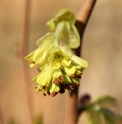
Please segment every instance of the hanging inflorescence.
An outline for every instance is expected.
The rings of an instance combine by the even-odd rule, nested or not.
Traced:
[[[45,95],[47,94],[51,96],[56,96],[57,93],[61,93],[61,94],[65,92],[65,89],[67,89],[71,92],[75,87],[79,86],[81,75],[82,75],[84,70],[88,65],[86,61],[81,58],[77,56],[72,52],[71,48],[77,48],[80,44],[80,40],[78,32],[74,24],[75,24],[75,18],[74,14],[70,11],[66,9],[63,9],[58,12],[55,17],[47,22],[47,24],[48,28],[49,26],[50,32],[45,35],[36,42],[38,47],[37,49],[24,58],[30,62],[30,67],[35,67],[33,66],[38,65],[39,74],[34,78],[30,81],[32,82],[36,81],[37,83],[36,91],[38,92],[43,90]]]

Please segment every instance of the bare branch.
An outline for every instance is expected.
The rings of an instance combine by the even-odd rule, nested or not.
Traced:
[[[82,44],[82,40],[85,29],[91,14],[93,9],[96,2],[96,0],[84,0],[84,2],[77,16],[76,26],[80,34],[81,42],[81,43],[80,47],[74,50],[75,53],[79,56],[80,56],[81,48]],[[67,92],[66,96],[67,94],[66,109],[67,109],[66,111],[65,122],[63,123],[68,124],[76,124],[77,122],[77,104],[78,92],[78,88],[77,88],[71,93]]]
[[[30,15],[30,10],[31,0],[26,0],[25,3],[24,13],[23,18],[22,32],[22,36],[19,48],[18,48],[21,61],[22,69],[23,69],[22,72],[22,77],[23,79],[21,83],[22,83],[22,89],[24,93],[27,104],[26,106],[28,111],[28,113],[27,117],[29,118],[30,122],[30,124],[32,124],[34,115],[34,108],[33,101],[34,103],[33,96],[33,95],[30,83],[29,84],[30,80],[30,75],[29,68],[26,61],[24,59],[25,55],[27,55],[28,49],[29,40],[28,42],[29,31],[29,27]]]

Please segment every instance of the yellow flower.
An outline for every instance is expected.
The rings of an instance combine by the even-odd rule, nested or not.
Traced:
[[[57,84],[60,88],[60,90],[64,89],[63,90],[64,93],[65,89],[67,89],[71,91],[71,90],[75,88],[73,87],[79,86],[80,79],[82,74],[83,74],[83,70],[88,66],[88,63],[84,60],[79,57],[78,57],[72,53],[71,49],[67,46],[61,46],[57,48],[53,48],[50,53],[50,55],[48,59],[48,63],[50,63],[50,64],[54,70],[59,70],[60,74],[60,76],[58,77],[56,77],[54,75],[52,84],[53,82],[56,86]],[[60,91],[59,91],[59,92],[63,93]],[[54,78],[55,77],[55,79]]]
[[[60,90],[60,86],[57,84],[56,83],[56,79],[58,79],[62,74],[60,70],[54,70],[51,65],[47,64],[46,64],[43,69],[41,73],[31,80],[31,82],[37,81],[37,85],[36,90],[38,92],[44,90],[44,95],[48,94],[52,96],[52,97],[56,95]]]
[[[30,62],[30,67],[35,67],[33,66],[38,65],[38,68],[40,73],[34,78],[30,81],[32,82],[36,81],[37,83],[36,91],[38,92],[43,90],[44,94],[44,95],[48,94],[53,97],[57,95],[57,93],[61,93],[61,94],[65,92],[65,89],[68,89],[70,91],[74,89],[75,87],[79,86],[80,79],[83,73],[83,70],[89,65],[86,61],[79,57],[73,54],[71,48],[76,48],[80,45],[80,40],[78,32],[74,24],[75,24],[75,18],[74,14],[70,11],[66,9],[62,9],[64,10],[59,11],[57,15],[54,18],[47,22],[47,24],[51,31],[51,33],[48,33],[38,40],[36,43],[38,47],[37,49],[24,58]],[[60,41],[62,42],[63,41],[65,46],[61,46]]]
[[[25,56],[25,60],[28,60],[30,63],[30,67],[33,67],[38,64],[41,70],[45,64],[46,62],[47,64],[47,60],[51,50],[55,45],[55,44],[59,44],[58,43],[57,39],[56,41],[54,36],[53,33],[49,33],[47,34],[41,38],[37,41],[37,46],[39,46],[36,50],[29,54],[30,55]]]
[[[62,20],[66,20],[72,24],[74,24],[76,20],[75,17],[74,13],[70,11],[67,9],[63,9],[59,11],[55,16],[55,17],[47,22],[47,26],[48,26],[51,32],[54,32],[56,28],[58,23]]]
[[[36,91],[38,92],[44,90],[44,95],[49,94],[50,96],[54,96],[58,93],[64,93],[66,88],[67,89],[70,91],[72,90],[77,86],[79,86],[80,79],[82,74],[83,74],[83,70],[88,66],[88,63],[84,60],[80,58],[73,54],[70,48],[66,46],[61,46],[57,47],[54,47],[50,52],[47,62],[44,66],[44,67],[40,73],[40,74],[35,77],[31,82],[37,81],[37,86]]]
[[[71,48],[77,48],[80,44],[80,39],[79,34],[75,26],[75,19],[76,21],[74,13],[66,9],[63,9],[61,10],[57,13],[55,17],[47,22],[47,26],[48,26],[51,32],[54,32],[54,34],[56,37],[56,38],[60,40],[66,44]]]
[[[81,68],[81,70],[86,68],[88,65],[88,63],[86,61],[79,57],[74,54],[73,53],[69,47],[67,46],[61,46],[53,48],[50,52],[50,55],[48,59],[48,62],[51,63],[52,67],[55,69],[64,68],[64,70],[67,74],[68,75],[69,75],[77,71],[78,69],[78,72]]]

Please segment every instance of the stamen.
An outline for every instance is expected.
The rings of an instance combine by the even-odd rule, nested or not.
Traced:
[[[72,89],[73,89],[73,85],[71,84],[68,86]]]
[[[77,75],[77,78],[80,79],[81,79],[81,75]]]
[[[41,87],[44,89],[47,87],[43,86]]]
[[[35,62],[31,59],[29,59],[29,62],[35,64]]]
[[[46,96],[46,93],[43,93],[44,96]]]
[[[80,86],[80,84],[78,83],[76,83],[76,86]]]
[[[51,94],[51,98],[52,97],[56,96],[56,92],[54,92]]]
[[[42,87],[38,85],[35,87],[35,88],[37,92],[40,92],[42,89]]]
[[[78,75],[81,75],[82,73],[82,71],[77,71]]]
[[[54,79],[54,82],[52,83],[57,84],[58,83],[57,79]]]
[[[41,91],[41,89],[38,90]]]
[[[64,76],[63,75],[59,77],[61,78],[59,79],[64,80]]]
[[[59,93],[63,94],[65,91],[65,89],[61,88],[59,92]]]
[[[36,69],[40,72],[42,71],[38,68]]]
[[[29,59],[30,62],[32,62],[32,59]]]
[[[46,92],[48,93],[49,96],[50,94],[50,92]]]
[[[61,80],[59,82],[61,83],[65,80]]]
[[[74,74],[72,74],[71,77],[74,78],[77,76]]]

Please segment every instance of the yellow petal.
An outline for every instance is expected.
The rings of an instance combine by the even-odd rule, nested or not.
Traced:
[[[51,87],[50,88],[50,93],[57,92],[61,89],[60,88],[59,86],[52,83]]]
[[[71,64],[71,60],[69,58],[65,59],[65,57],[62,61],[65,66],[69,66]]]
[[[63,9],[61,10],[56,14],[55,19],[56,21],[65,20],[69,20],[70,22],[70,23],[74,24],[76,20],[75,17],[74,13],[70,11],[67,9]]]
[[[67,67],[64,67],[64,69],[67,75],[70,75],[75,73],[76,69],[76,67],[71,65]]]
[[[55,18],[54,18],[50,20],[46,23],[46,24],[51,32],[54,32],[56,28],[57,24],[55,21]]]
[[[38,47],[44,44],[46,45],[49,44],[53,43],[53,41],[55,38],[53,33],[48,33],[36,41],[36,43]]]
[[[64,42],[71,48],[75,48],[79,47],[80,43],[80,37],[78,32],[75,26],[74,25],[69,23],[70,22],[65,21],[65,26],[63,28],[61,33],[60,34],[60,39]]]
[[[53,77],[58,78],[59,78],[60,75],[61,77],[62,73],[60,70],[55,70],[54,75],[53,73]]]
[[[60,48],[62,52],[65,52],[63,53],[70,57],[72,57],[73,53],[69,46],[60,46],[62,47],[58,47]]]
[[[72,59],[72,61],[81,66],[85,68],[89,66],[88,65],[87,61],[86,61],[79,57],[75,55],[73,55],[71,59]]]

